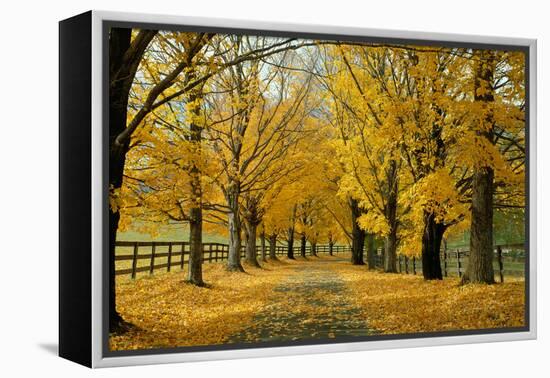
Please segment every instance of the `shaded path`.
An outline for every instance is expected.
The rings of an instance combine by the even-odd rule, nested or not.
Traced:
[[[342,263],[344,259],[320,259],[312,257],[307,263],[298,264],[292,269],[292,273],[287,280],[275,288],[275,294],[270,302],[261,313],[254,317],[252,324],[239,333],[229,338],[226,342],[247,342],[284,341],[304,339],[320,339],[335,338],[343,336],[365,336],[377,333],[369,329],[359,309],[350,304],[346,297],[348,293],[344,282],[335,271],[328,265]]]

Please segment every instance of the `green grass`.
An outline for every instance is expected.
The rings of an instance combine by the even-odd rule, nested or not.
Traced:
[[[149,234],[140,232],[136,230],[130,230],[122,232],[118,232],[117,236],[117,240],[122,241],[182,241],[189,242],[189,230],[188,225],[172,224],[160,226],[159,235],[154,237]],[[206,243],[212,242],[223,243],[227,243],[227,237],[223,235],[209,233],[207,232],[203,232],[203,242]]]

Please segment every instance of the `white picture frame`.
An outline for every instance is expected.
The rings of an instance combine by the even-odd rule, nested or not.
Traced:
[[[91,191],[91,263],[90,303],[91,313],[91,352],[89,367],[109,367],[135,365],[246,358],[386,349],[520,340],[537,339],[537,286],[537,234],[537,81],[537,41],[532,39],[437,33],[413,32],[408,31],[329,26],[308,24],[269,23],[253,21],[100,11],[91,11]],[[105,45],[104,23],[113,21],[135,24],[198,26],[246,30],[256,30],[281,32],[358,36],[362,37],[400,39],[420,41],[456,42],[470,44],[491,44],[521,46],[527,48],[529,53],[528,121],[529,127],[528,179],[529,189],[528,193],[529,225],[528,245],[529,251],[527,284],[528,288],[528,330],[520,332],[500,332],[446,336],[401,338],[397,335],[388,339],[345,343],[238,349],[190,352],[179,352],[153,351],[145,354],[111,356],[105,353],[104,300],[104,242],[105,189],[103,180],[105,167],[104,102],[105,91],[103,76]]]

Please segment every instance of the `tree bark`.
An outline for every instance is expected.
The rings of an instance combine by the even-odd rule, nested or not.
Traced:
[[[314,242],[310,243],[311,245],[311,254],[316,257],[318,257],[317,252],[317,244]]]
[[[301,236],[301,243],[300,248],[301,256],[304,258],[306,258],[306,237],[305,233],[302,233]]]
[[[467,268],[462,278],[463,283],[471,282],[491,284],[495,283],[493,263],[493,198],[494,172],[493,168],[487,165],[479,166],[475,164],[472,185],[470,240],[470,250]],[[482,102],[487,105],[495,101],[492,87],[494,66],[494,59],[491,52],[481,52],[478,56],[479,60],[476,64],[475,93],[475,101]],[[493,130],[494,120],[490,110],[485,120],[485,128],[477,133],[478,135],[493,144],[494,134]]]
[[[188,266],[188,282],[198,286],[204,286],[202,274],[203,253],[202,242],[202,211],[201,207],[192,207],[190,210],[190,233],[189,238],[190,250]]]
[[[264,263],[265,262],[267,261],[266,256],[266,239],[265,230],[262,226],[262,231],[260,235],[261,247],[261,259]]]
[[[271,234],[269,237],[269,258],[275,260],[277,260],[278,259],[276,255],[276,249],[277,235],[275,234]]]
[[[190,233],[189,238],[190,250],[188,266],[188,282],[198,286],[204,286],[202,274],[203,255],[202,236],[202,223],[203,219],[202,210],[202,196],[201,173],[198,163],[193,162],[190,171],[190,183],[192,196],[191,207],[189,211],[189,217]],[[195,153],[199,158],[201,157],[202,127],[191,121],[189,140],[196,148]],[[193,96],[190,96],[190,101],[195,101],[198,97],[197,92],[193,92]],[[200,107],[194,109],[195,116],[200,114]]]
[[[390,229],[385,241],[385,248],[384,271],[390,273],[397,273],[397,224],[398,192],[397,169],[397,163],[393,160],[391,160],[386,172],[388,189],[387,198],[385,206],[385,217]]]
[[[295,259],[294,256],[293,250],[294,244],[294,229],[292,228],[287,232],[289,233],[288,237],[287,246],[287,257],[290,259]]]
[[[484,167],[475,170],[472,183],[472,199],[470,237],[470,250],[467,267],[465,273],[462,278],[462,282],[484,283],[491,284],[495,283],[493,263],[493,205],[492,201],[493,193],[493,184],[494,176],[493,169],[489,167]]]
[[[333,256],[333,252],[334,242],[331,238],[329,241],[329,255],[332,256]]]
[[[113,192],[121,188],[123,179],[123,172],[128,145],[123,148],[114,149],[113,142],[114,138],[126,127],[128,96],[129,88],[121,81],[110,84],[109,99],[109,135],[110,139],[109,162],[109,191]],[[115,210],[109,205],[109,328],[110,332],[118,331],[123,321],[116,309],[115,251],[116,237],[120,215],[118,209]],[[114,71],[119,69],[122,64],[124,54],[130,46],[131,33],[131,29],[121,29],[115,28],[111,30],[110,39],[110,75],[114,75]]]
[[[363,254],[364,245],[365,237],[365,231],[360,228],[357,221],[361,213],[357,200],[350,198],[349,200],[349,204],[351,212],[352,224],[352,254],[351,261],[353,265],[364,265]]]
[[[246,221],[245,225],[247,232],[246,255],[246,259],[247,263],[256,267],[260,267],[257,258],[257,251],[256,247],[257,237],[257,224],[252,222]]]
[[[295,224],[295,220],[297,208],[297,205],[294,205],[291,220],[291,224],[289,228],[288,229],[288,236],[287,240],[288,242],[287,257],[290,259],[295,259],[293,250],[294,244]]]
[[[229,246],[228,257],[227,270],[234,271],[244,272],[241,262],[241,224],[239,212],[239,195],[234,183],[233,183],[227,193],[227,200],[230,210],[228,216]]]
[[[384,242],[385,252],[384,257],[385,255],[384,264],[384,272],[389,273],[397,273],[397,252],[396,254],[397,246],[397,237],[396,233],[393,228],[386,237]]]
[[[114,332],[119,330],[123,323],[123,319],[116,310],[116,297],[115,274],[115,247],[116,237],[120,215],[119,211],[113,212],[110,208],[109,213],[109,241],[110,245],[109,256],[109,332]]]
[[[366,237],[367,247],[367,260],[368,268],[369,270],[373,270],[376,268],[375,257],[374,239],[374,235],[370,233],[367,233]]]
[[[422,240],[422,267],[424,279],[428,280],[439,279],[439,280],[443,279],[441,267],[440,254],[441,244],[446,227],[443,223],[437,222],[433,213],[426,212],[424,215],[424,230]]]

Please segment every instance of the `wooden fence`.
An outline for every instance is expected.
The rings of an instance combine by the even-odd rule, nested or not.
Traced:
[[[169,272],[174,268],[184,269],[184,266],[188,264],[190,250],[188,242],[169,241],[161,242],[123,241],[117,241],[115,258],[116,266],[115,275],[129,275],[134,279],[139,272],[147,272],[152,275],[155,270],[164,270]],[[228,244],[214,243],[203,243],[203,262],[215,262],[227,260],[229,248]],[[350,251],[350,247],[343,245],[333,245],[333,253],[336,254]],[[321,254],[325,254],[330,252],[330,245],[316,245],[316,253]],[[288,247],[281,245],[276,245],[276,255],[279,256],[287,255]],[[294,246],[293,250],[294,256],[301,256],[301,251],[300,246]],[[313,255],[311,246],[306,246],[306,255],[309,256]],[[261,246],[257,246],[257,256],[261,256]],[[243,245],[240,256],[245,257],[245,249]],[[269,247],[266,245],[266,255],[269,255]]]
[[[168,273],[174,268],[184,269],[189,259],[189,243],[173,241],[162,242],[116,241],[116,275],[129,275],[134,279],[139,272],[147,272],[152,275],[155,270],[165,269]],[[502,283],[505,276],[523,276],[525,272],[525,248],[523,244],[516,244],[495,246],[494,261],[495,274]],[[466,268],[469,254],[467,247],[441,250],[441,268],[444,277],[456,276],[461,277]],[[216,262],[227,260],[229,248],[228,244],[216,243],[203,243],[203,262]],[[406,274],[422,274],[422,262],[420,258],[399,255],[397,263],[398,272]],[[375,258],[375,264],[378,269],[383,267],[384,254],[382,249],[378,249]],[[333,254],[351,252],[351,247],[347,245],[333,245]],[[326,254],[330,252],[330,245],[316,245],[316,254]],[[288,249],[286,245],[276,245],[276,256],[286,256]],[[298,244],[293,249],[294,256],[301,256],[301,248]],[[312,249],[309,244],[306,248],[306,256],[312,256]],[[257,246],[257,256],[261,256],[261,246]],[[245,257],[245,249],[243,245],[241,256]],[[269,255],[269,249],[267,245],[265,254]],[[364,256],[366,260],[366,250]]]
[[[525,272],[525,244],[512,244],[510,245],[498,245],[494,247],[494,254],[493,265],[495,273],[500,282],[504,282],[504,276],[524,276]],[[457,247],[459,248],[446,249],[442,250],[440,256],[442,273],[444,277],[455,276],[462,277],[466,269],[469,255],[468,247]],[[421,258],[399,255],[397,263],[398,272],[408,274],[422,274],[422,263]],[[378,249],[375,258],[375,263],[378,268],[383,268],[384,255],[382,249]]]

